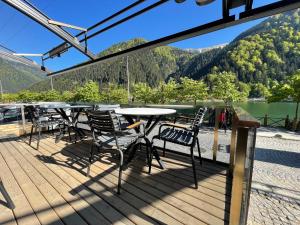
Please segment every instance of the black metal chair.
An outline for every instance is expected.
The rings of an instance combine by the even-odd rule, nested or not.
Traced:
[[[156,139],[164,141],[163,155],[165,155],[166,142],[170,142],[176,144],[185,146],[190,147],[190,154],[192,163],[195,185],[196,189],[198,188],[198,184],[195,163],[194,157],[194,153],[193,149],[197,143],[197,149],[199,155],[200,165],[202,165],[202,160],[199,142],[198,135],[200,127],[202,124],[207,108],[200,108],[197,113],[192,123],[189,127],[178,124],[169,123],[165,123],[160,125],[158,135],[154,136],[152,140],[152,148],[154,148],[154,140]],[[150,155],[150,159],[152,162],[152,155]],[[150,163],[150,170],[151,168],[151,161]]]
[[[40,112],[38,106],[26,106],[25,109],[26,112],[29,117],[29,119],[32,123],[30,137],[29,141],[29,145],[31,145],[34,130],[34,128],[36,133],[38,130],[37,145],[36,149],[38,150],[41,137],[41,132],[43,128],[45,128],[49,130],[49,127],[51,127],[58,126],[58,128],[61,121],[61,119],[60,118],[56,118],[50,117],[52,116],[48,114],[44,114]]]
[[[89,163],[87,170],[87,177],[90,173],[90,167],[92,163],[94,155],[94,146],[101,150],[102,149],[115,149],[119,152],[120,158],[119,167],[119,171],[118,186],[117,191],[120,195],[121,185],[121,177],[123,168],[124,158],[124,152],[134,146],[139,138],[138,134],[133,132],[129,132],[130,129],[133,129],[141,125],[141,122],[137,122],[127,127],[127,131],[120,129],[120,124],[118,119],[116,115],[111,111],[91,111],[87,113],[88,117],[89,124],[92,132],[93,142],[91,146],[90,152]]]

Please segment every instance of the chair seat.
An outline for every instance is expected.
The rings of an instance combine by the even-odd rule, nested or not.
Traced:
[[[161,133],[159,137],[159,139],[166,141],[168,141],[174,143],[188,146],[192,144],[193,138],[193,132],[187,130],[170,128],[165,128]]]
[[[125,149],[129,146],[135,142],[136,142],[139,137],[138,135],[130,133],[131,132],[121,132],[123,133],[118,133],[118,146],[119,144],[120,148]],[[111,148],[115,148],[116,146],[116,141],[115,136],[110,133],[106,133],[108,134],[103,134],[97,137],[97,144],[101,145],[102,147]]]

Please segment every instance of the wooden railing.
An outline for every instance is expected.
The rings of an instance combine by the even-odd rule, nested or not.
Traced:
[[[247,112],[240,108],[234,108],[234,114],[232,130],[231,136],[230,157],[230,171],[233,179],[232,182],[231,203],[230,212],[230,225],[246,225],[249,205],[252,177],[253,166],[255,145],[256,139],[256,129],[260,126],[260,122],[248,114]]]

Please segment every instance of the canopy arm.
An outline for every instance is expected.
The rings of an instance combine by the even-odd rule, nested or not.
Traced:
[[[129,20],[134,18],[161,5],[169,1],[170,0],[160,0],[156,2],[126,17],[106,27],[87,36],[78,41],[81,42],[85,42],[89,39],[95,37],[95,36],[108,30]],[[72,47],[73,46],[67,46],[65,50],[66,50]],[[46,57],[45,60],[46,60],[52,57]],[[48,52],[49,53],[51,50]],[[88,29],[89,31],[89,28]]]
[[[139,0],[126,7],[117,12],[110,16],[93,25],[92,26],[87,28],[87,31],[89,31],[105,23],[121,14],[142,3],[146,1],[147,0]],[[78,37],[86,33],[83,31],[74,36],[77,37]],[[58,47],[67,43],[65,42],[57,46]],[[44,55],[48,54],[51,50],[47,51],[49,52],[44,53]],[[46,57],[45,59],[47,59]]]
[[[30,3],[29,5],[27,1],[17,0],[4,0],[2,1],[6,3],[25,15],[32,19],[52,32],[64,40],[91,59],[96,59],[96,56],[91,52],[84,46],[80,45],[80,43],[77,38],[73,36],[59,26],[51,24],[48,22],[50,18],[44,14],[36,8],[31,4]]]

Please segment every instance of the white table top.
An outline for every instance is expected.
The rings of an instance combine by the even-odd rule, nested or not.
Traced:
[[[176,105],[168,104],[170,105],[160,104],[148,104],[145,106],[149,107],[158,108],[162,108],[177,109],[190,109],[194,108],[194,105]]]
[[[154,116],[167,115],[176,113],[176,110],[172,109],[158,108],[123,108],[119,109],[115,109],[115,113],[118,114],[124,115],[139,116]]]

